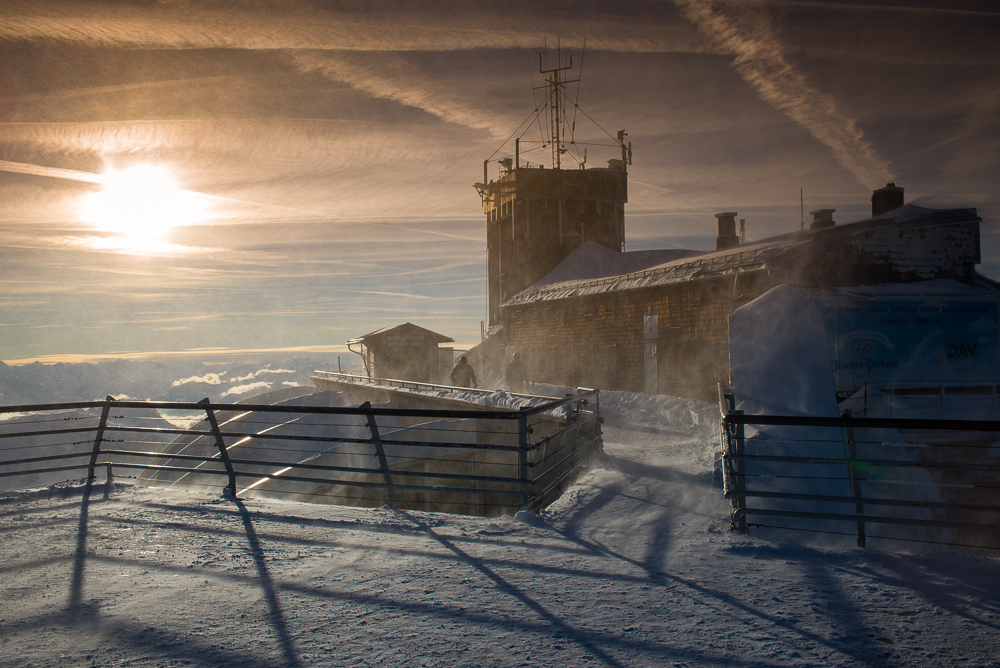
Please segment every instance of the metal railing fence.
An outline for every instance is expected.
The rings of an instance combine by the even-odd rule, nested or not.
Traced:
[[[0,407],[0,453],[0,487],[10,489],[42,486],[67,479],[69,471],[93,479],[102,468],[110,478],[128,471],[145,484],[225,488],[232,495],[262,495],[306,501],[358,505],[379,505],[477,515],[495,515],[542,507],[558,496],[572,473],[600,451],[602,444],[596,390],[588,390],[519,410],[448,410],[378,408],[367,402],[357,407],[243,404],[123,401],[108,397],[105,401]],[[189,428],[166,423],[158,412],[189,416]]]
[[[456,392],[457,391],[487,394],[494,391],[488,389],[459,387],[418,381],[373,377],[365,375],[317,370],[313,372],[313,376],[318,378],[342,381],[360,384],[369,384],[406,389]]]
[[[366,375],[352,374],[344,372],[323,371],[317,370],[312,373],[314,378],[349,383],[361,386],[369,385],[419,391],[453,393],[458,392],[476,394],[483,396],[492,394],[498,390],[487,388],[471,388],[417,381],[375,377],[370,377]],[[504,392],[510,396],[530,398],[530,399],[553,400],[558,398],[523,393]]]
[[[850,399],[853,414],[860,417],[875,417],[906,418],[933,415],[940,419],[953,418],[979,420],[995,420],[1000,418],[1000,387],[994,383],[970,382],[947,382],[937,383],[897,381],[883,384],[867,384]]]
[[[989,550],[1000,550],[1000,421],[853,417],[849,413],[839,417],[816,417],[781,415],[747,415],[733,409],[734,401],[729,394],[723,406],[721,462],[725,495],[730,502],[731,528],[744,533],[752,527],[856,536],[857,545],[864,547],[872,539],[942,544]]]

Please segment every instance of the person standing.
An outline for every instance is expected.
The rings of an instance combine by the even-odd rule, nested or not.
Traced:
[[[473,368],[468,362],[466,356],[460,358],[459,362],[451,372],[451,380],[453,385],[459,387],[469,387],[474,388],[478,387],[475,373]]]
[[[523,392],[527,380],[527,371],[525,366],[521,360],[519,353],[515,352],[512,360],[507,367],[505,375],[509,391],[513,393],[519,393]]]

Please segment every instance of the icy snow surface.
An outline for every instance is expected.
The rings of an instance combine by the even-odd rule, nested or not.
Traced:
[[[833,375],[829,362],[826,326],[820,309],[797,289],[785,285],[777,287],[732,313],[730,342],[731,386],[737,408],[752,415],[785,415],[837,417],[842,409],[836,404]],[[849,498],[853,496],[848,467],[838,464],[812,465],[749,460],[744,469],[753,489],[782,493],[822,495]],[[830,427],[767,426],[756,429],[747,427],[746,455],[823,457],[832,459],[849,457],[841,429]],[[870,498],[906,498],[917,501],[941,501],[934,481],[925,468],[899,468],[858,483],[862,496]],[[856,523],[808,517],[766,517],[766,526],[756,529],[757,534],[769,538],[784,538],[789,527],[805,541],[805,532],[819,531],[843,534],[839,542],[846,546],[855,541]],[[854,434],[865,456],[874,459],[918,459],[912,450],[899,446],[905,440],[895,429],[855,429]],[[750,498],[748,508],[851,515],[857,511],[852,505],[817,501],[787,501],[782,499]],[[897,539],[942,541],[933,528],[886,524],[879,526],[878,535]],[[900,497],[900,486],[906,486],[908,496]],[[879,510],[885,516],[893,515],[892,508]],[[931,519],[931,511],[925,511],[925,519]],[[820,540],[835,540],[827,534]],[[759,523],[762,516],[753,516]]]
[[[731,386],[738,408],[749,414],[792,415],[834,417],[839,416],[826,338],[826,329],[821,311],[799,291],[786,285],[781,285],[733,312],[730,321]]]
[[[996,666],[1000,650],[1000,565],[996,560],[947,552],[916,554],[785,544],[729,533],[726,501],[711,482],[719,409],[677,398],[607,393],[600,395],[606,419],[605,456],[556,503],[538,515],[485,519],[417,512],[230,499],[206,494],[116,484],[87,491],[81,483],[0,495],[0,666],[209,666],[230,668],[276,666]]]

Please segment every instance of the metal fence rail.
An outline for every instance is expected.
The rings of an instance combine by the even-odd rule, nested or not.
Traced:
[[[815,532],[856,536],[857,545],[864,547],[870,539],[935,543],[993,550],[1000,549],[1000,421],[910,419],[858,417],[821,417],[746,415],[734,409],[729,396],[722,415],[722,467],[725,496],[730,502],[731,528],[745,533],[751,527]]]
[[[363,385],[373,385],[403,389],[443,392],[459,392],[486,395],[494,393],[496,389],[486,388],[471,388],[425,382],[376,377],[348,373],[316,370],[312,373],[313,377],[323,379],[348,382]],[[537,398],[537,395],[510,393],[515,396],[521,396]]]
[[[933,415],[945,420],[945,415],[964,419],[995,420],[1000,418],[1000,386],[993,383],[959,382],[936,383],[892,382],[884,384],[867,384],[850,399],[854,415],[862,417],[879,417],[900,418]]]
[[[380,505],[478,515],[495,515],[542,507],[558,496],[573,472],[599,452],[602,444],[596,390],[582,390],[576,394],[519,410],[441,410],[378,408],[366,403],[358,407],[161,402],[116,400],[0,407],[0,458],[0,488],[13,489],[40,486],[67,479],[67,471],[93,479],[99,470],[121,477],[125,471],[147,484],[224,488],[237,496],[265,495],[305,501],[357,505]],[[188,416],[195,423],[186,428],[166,424],[154,410]]]

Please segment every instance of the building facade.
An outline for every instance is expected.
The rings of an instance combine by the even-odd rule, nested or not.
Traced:
[[[732,211],[719,215],[719,250],[674,260],[622,274],[576,280],[537,283],[505,300],[499,309],[497,339],[507,353],[520,352],[535,382],[713,398],[728,379],[729,314],[780,284],[821,292],[861,285],[935,285],[940,281],[996,293],[996,285],[975,272],[980,259],[979,217],[974,209],[929,210],[910,205],[873,215],[872,219],[837,226],[829,209],[816,211],[817,223],[807,230],[750,244],[733,244]],[[872,213],[880,211],[877,190]],[[573,265],[572,254],[563,262]]]

